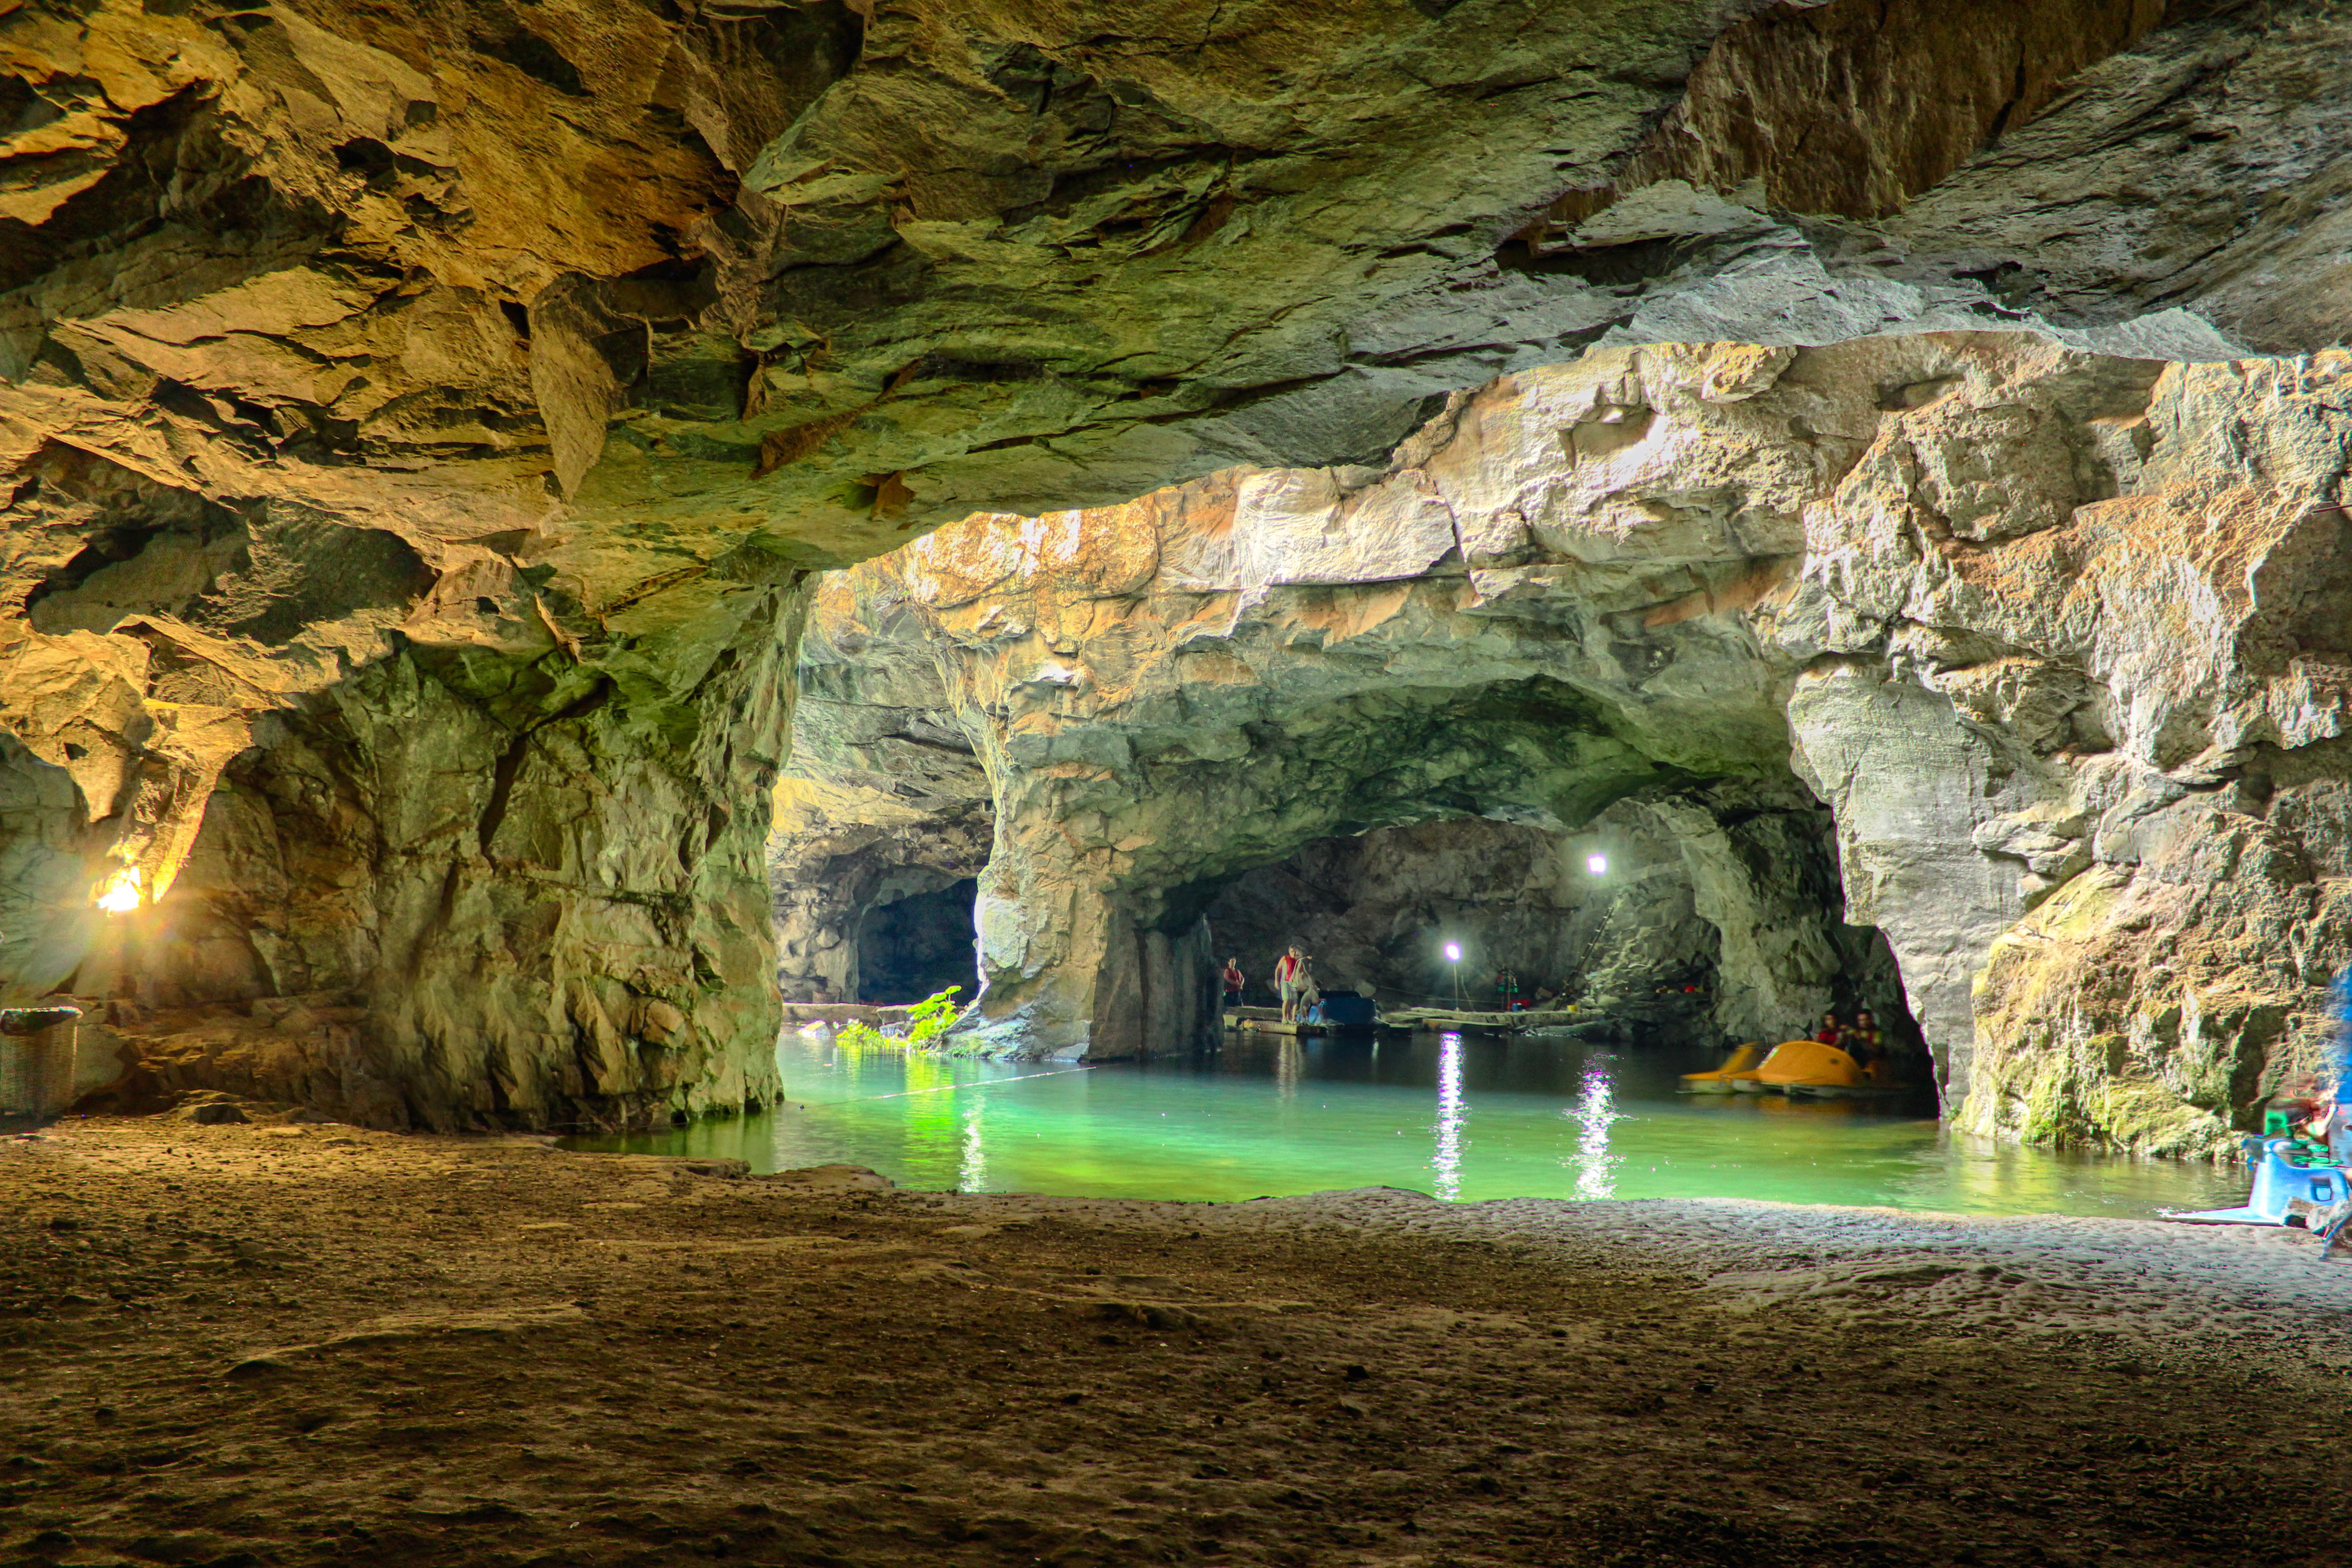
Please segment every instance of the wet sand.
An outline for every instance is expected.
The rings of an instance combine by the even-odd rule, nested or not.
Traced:
[[[1962,1220],[1711,1201],[1452,1205],[1384,1191],[1213,1206],[877,1191],[846,1171],[747,1180],[721,1163],[562,1153],[540,1141],[409,1138],[330,1125],[199,1125],[157,1118],[79,1121],[0,1146],[1,1563],[202,1564],[1404,1564],[1732,1565],[2336,1563],[2352,1508],[2343,1417],[2352,1380],[2352,1262],[2318,1266],[2308,1237],[2096,1220]]]

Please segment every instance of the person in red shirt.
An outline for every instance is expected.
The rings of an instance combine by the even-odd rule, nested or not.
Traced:
[[[1239,965],[1237,955],[1229,958],[1222,973],[1222,981],[1225,1004],[1230,1007],[1241,1005],[1245,986],[1245,977]]]
[[[1843,1031],[1838,1016],[1833,1012],[1827,1012],[1822,1016],[1822,1025],[1813,1037],[1819,1043],[1828,1046],[1839,1046]]]

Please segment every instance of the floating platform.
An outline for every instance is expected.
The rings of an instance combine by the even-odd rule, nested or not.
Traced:
[[[1381,1021],[1383,1026],[1400,1029],[1515,1034],[1538,1028],[1562,1028],[1587,1021],[1583,1016],[1559,1010],[1541,1011],[1491,1012],[1463,1009],[1408,1008],[1387,1013]]]
[[[877,1027],[908,1023],[914,1012],[910,1005],[875,1005],[846,1003],[786,1003],[782,1005],[782,1026],[789,1030],[816,1024],[837,1026],[852,1023],[862,1023]]]
[[[1283,1021],[1276,1009],[1239,1009],[1227,1011],[1224,1016],[1224,1026],[1229,1029],[1295,1037],[1318,1036],[1329,1032],[1330,1026],[1323,1024]]]

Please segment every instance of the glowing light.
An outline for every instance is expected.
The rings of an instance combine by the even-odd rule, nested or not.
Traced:
[[[1444,955],[1449,963],[1459,963],[1463,954],[1460,945],[1455,942],[1447,942],[1444,947]]]
[[[111,878],[96,900],[98,908],[110,913],[128,913],[139,908],[142,900],[142,879],[138,868],[125,866]]]
[[[1597,852],[1587,856],[1586,866],[1589,873],[1596,877],[1605,875],[1609,868],[1608,857],[1603,853]]]

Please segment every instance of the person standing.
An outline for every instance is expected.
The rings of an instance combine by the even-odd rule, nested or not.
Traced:
[[[2329,1137],[2330,1157],[2339,1163],[2352,1163],[2352,967],[2347,967],[2334,982],[2330,994],[2330,1011],[2336,1029],[2336,1078],[2330,1110]]]
[[[1229,958],[1221,973],[1225,1005],[1229,1008],[1242,1005],[1246,979],[1235,955]]]
[[[1295,1022],[1299,998],[1302,993],[1307,961],[1299,945],[1294,942],[1276,965],[1274,973],[1280,1006],[1280,1016],[1283,1022]]]

